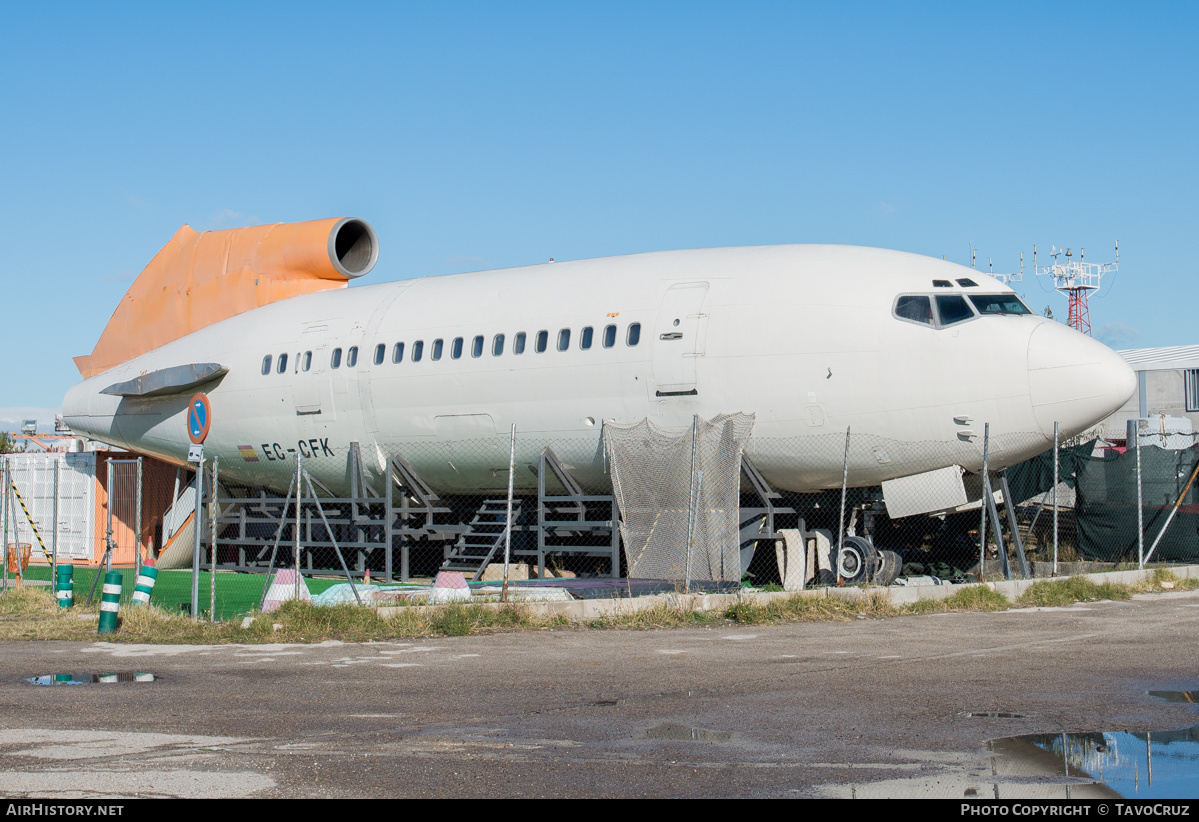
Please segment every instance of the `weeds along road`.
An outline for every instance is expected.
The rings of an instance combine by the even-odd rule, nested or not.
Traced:
[[[732,624],[658,631],[545,631],[392,643],[234,646],[139,646],[99,643],[0,643],[0,792],[7,796],[281,796],[292,797],[559,796],[752,796],[899,795],[961,797],[969,789],[988,796],[995,781],[1009,797],[1053,779],[1007,778],[984,748],[987,739],[1035,732],[1173,729],[1199,723],[1192,706],[1162,702],[1147,690],[1199,690],[1199,592],[1175,592],[1060,608],[749,627]],[[160,682],[35,688],[20,679],[54,673],[153,672]],[[970,717],[971,713],[1017,714],[1006,718]]]

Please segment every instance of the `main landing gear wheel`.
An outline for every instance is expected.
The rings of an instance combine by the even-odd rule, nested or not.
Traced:
[[[877,551],[878,555],[878,566],[872,580],[877,586],[890,586],[900,574],[902,567],[902,559],[898,553],[890,550],[882,549]]]
[[[878,562],[877,552],[868,540],[853,536],[846,536],[837,557],[837,573],[845,584],[857,584],[869,581]]]

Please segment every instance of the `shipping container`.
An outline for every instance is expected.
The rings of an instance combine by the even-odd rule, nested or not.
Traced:
[[[142,560],[155,555],[161,543],[163,515],[170,506],[177,482],[186,485],[191,473],[151,457],[141,457],[139,481],[138,455],[126,452],[94,451],[67,453],[21,453],[4,455],[13,485],[0,496],[0,513],[7,529],[2,538],[10,544],[29,543],[32,547],[31,564],[49,564],[48,553],[56,551],[60,562],[97,567],[104,559],[110,522],[114,565],[134,566],[136,552],[140,546]]]

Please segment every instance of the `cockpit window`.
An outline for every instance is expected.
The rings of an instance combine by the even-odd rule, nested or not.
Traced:
[[[1033,313],[1013,294],[1005,295],[972,295],[970,299],[981,314],[1004,314],[1021,315]]]
[[[948,280],[933,280],[932,283],[934,288],[952,288],[952,283]]]
[[[971,279],[967,278],[956,279],[957,284],[962,287],[977,287],[977,283]]]
[[[895,308],[895,316],[901,319],[922,323],[930,326],[934,325],[931,303],[929,296],[899,296]]]
[[[973,318],[973,313],[963,297],[956,295],[936,296],[937,309],[941,327],[958,323]]]

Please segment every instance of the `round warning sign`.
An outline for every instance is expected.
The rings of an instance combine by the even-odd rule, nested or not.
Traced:
[[[208,397],[203,393],[198,393],[192,397],[188,407],[187,420],[188,433],[190,441],[194,444],[202,444],[208,434],[211,422],[211,409]]]

